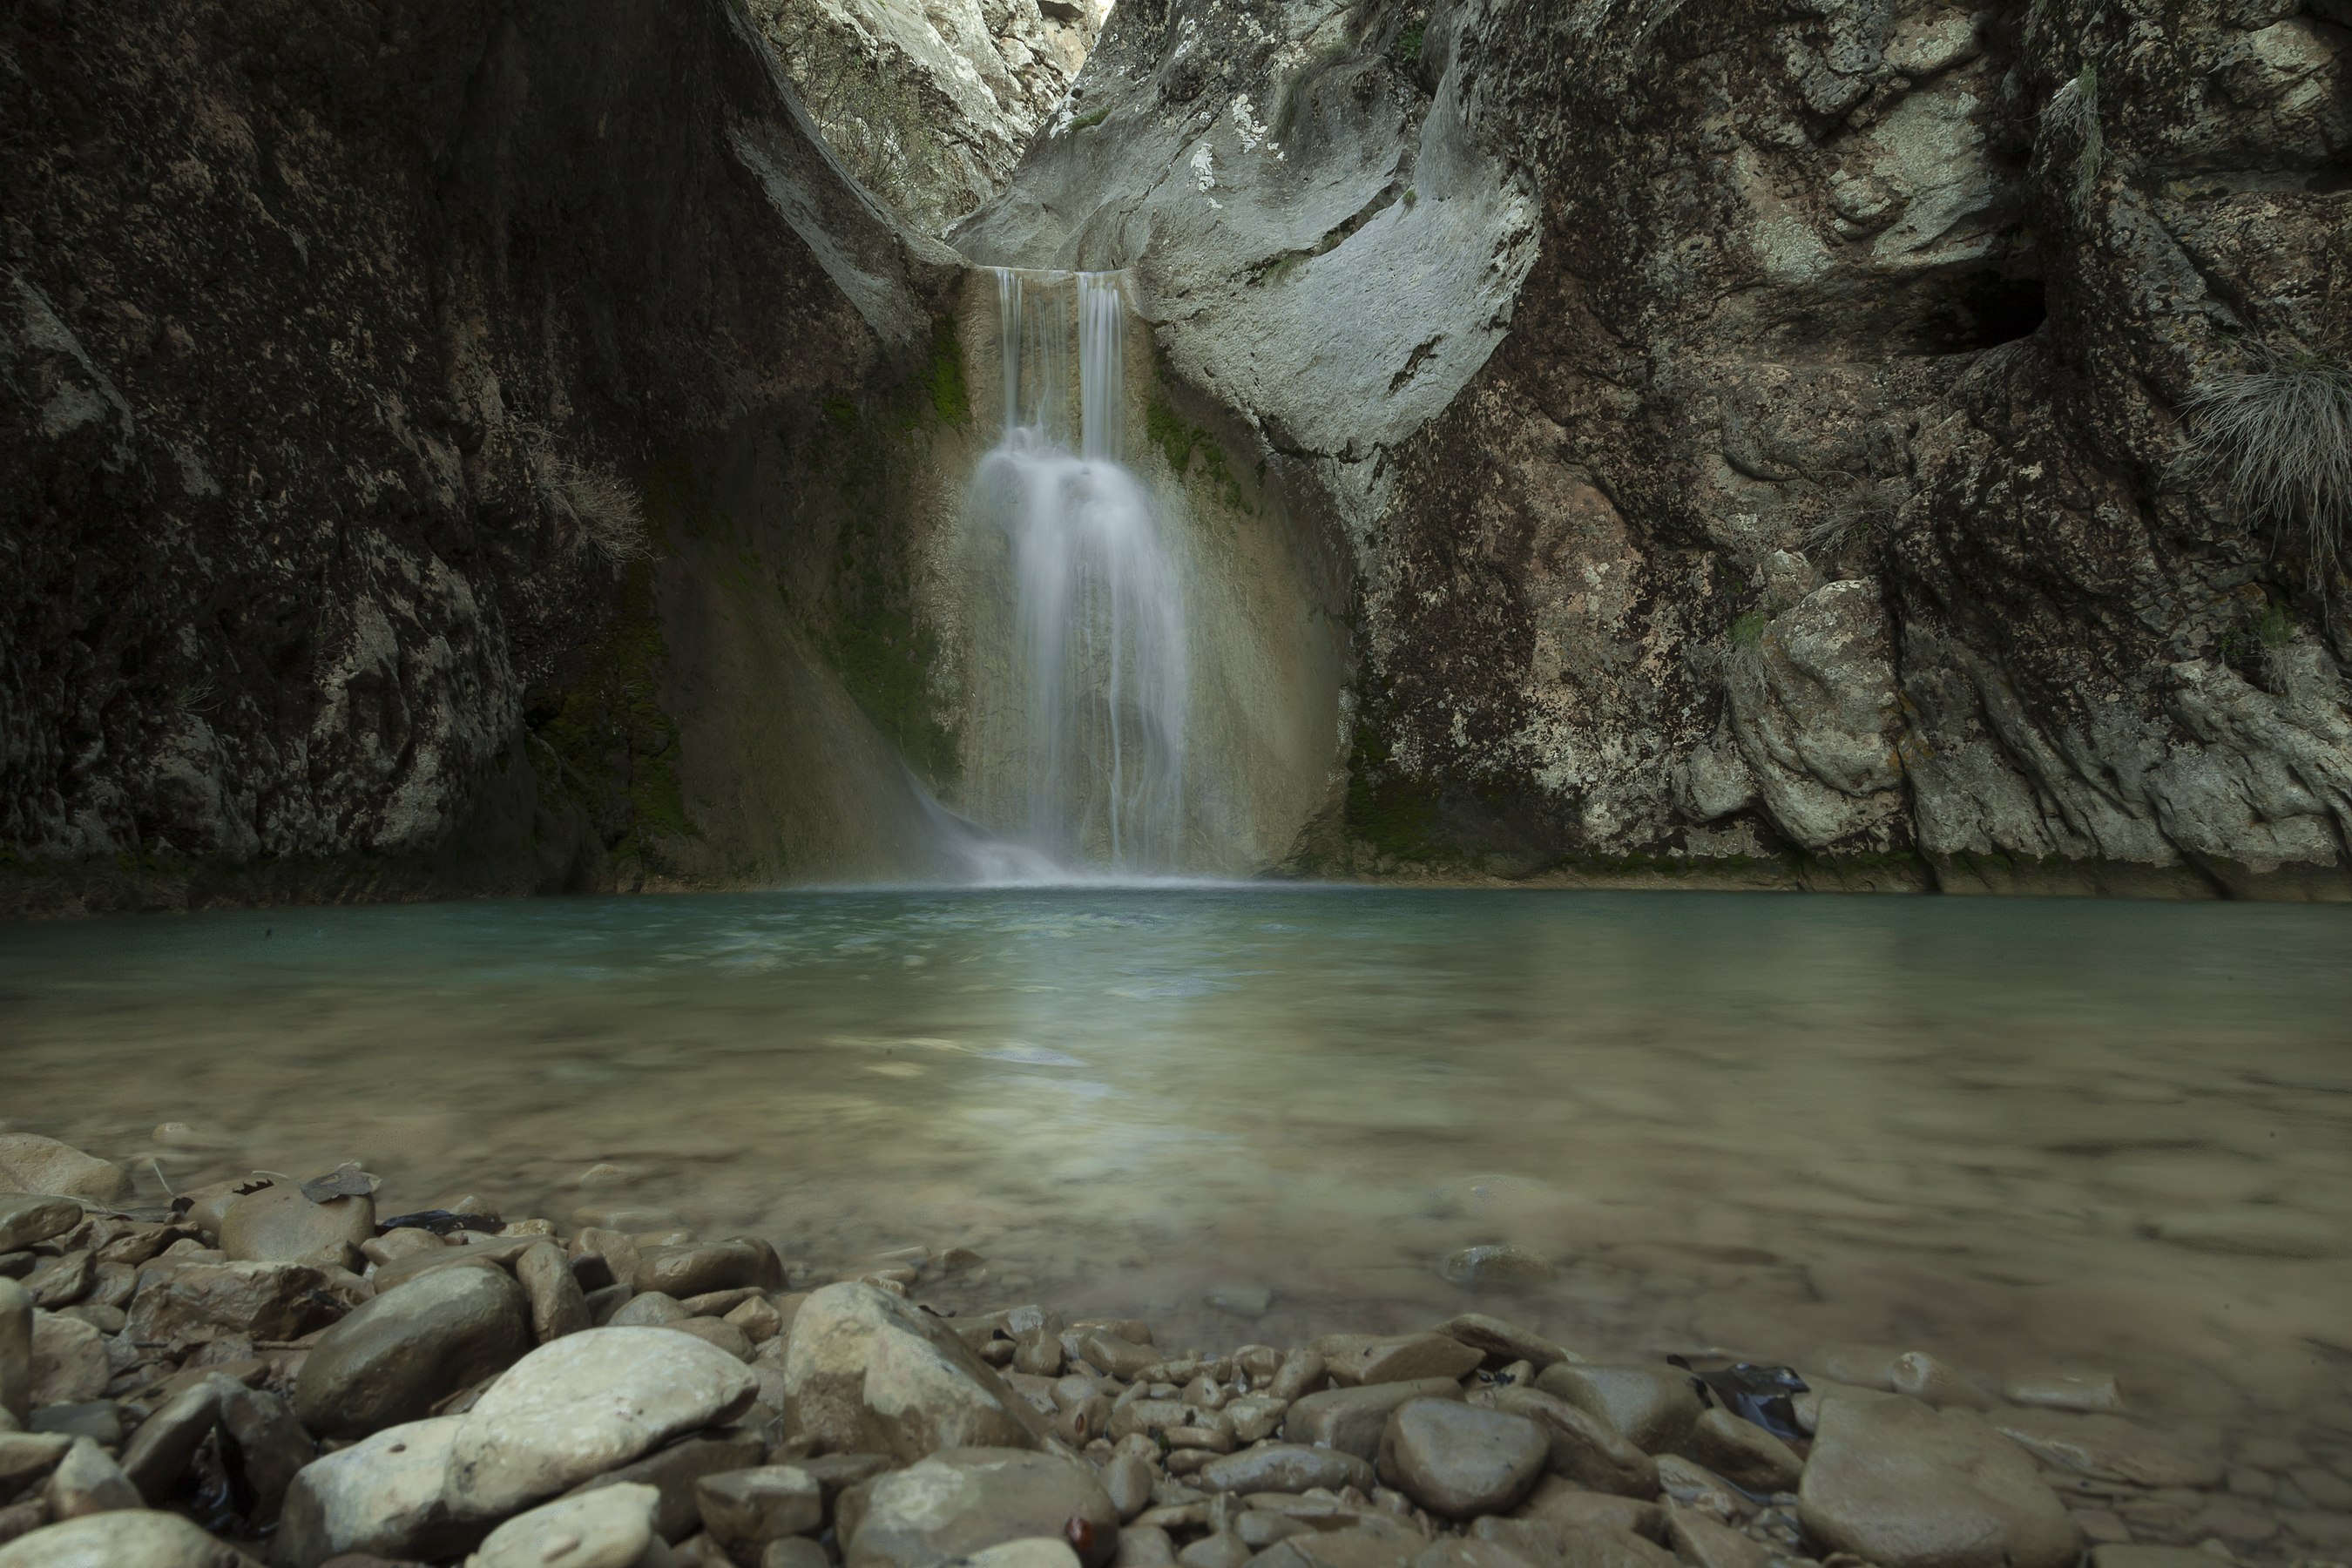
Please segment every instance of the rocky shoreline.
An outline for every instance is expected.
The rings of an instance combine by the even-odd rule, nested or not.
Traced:
[[[139,1207],[125,1171],[47,1138],[0,1133],[0,1568],[308,1568],[460,1562],[483,1567],[923,1568],[970,1561],[998,1568],[2212,1568],[2216,1563],[2343,1562],[2352,1546],[2352,1444],[2315,1455],[2284,1439],[2221,1448],[2132,1419],[2112,1375],[2074,1368],[1988,1387],[1918,1352],[1791,1367],[1676,1359],[1593,1361],[1500,1316],[1465,1312],[1422,1331],[1203,1350],[1160,1345],[1141,1320],[1066,1320],[1035,1303],[946,1315],[927,1296],[967,1297],[987,1262],[966,1248],[910,1248],[830,1272],[786,1262],[765,1240],[507,1216],[472,1193],[408,1214],[378,1213],[376,1179],[351,1164],[305,1179],[263,1172]],[[1470,1277],[1508,1275],[1510,1258],[1457,1260]]]

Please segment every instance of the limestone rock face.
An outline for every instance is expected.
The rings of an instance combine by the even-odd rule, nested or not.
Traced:
[[[946,1447],[1034,1448],[1049,1436],[1044,1419],[956,1335],[899,1298],[870,1286],[845,1282],[811,1293],[793,1321],[784,1361],[787,1424],[795,1434],[815,1439],[823,1451],[886,1453],[910,1463]]]
[[[1893,1568],[2066,1568],[2082,1552],[2082,1533],[2029,1458],[1971,1411],[1937,1411],[1909,1399],[1863,1400],[1825,1398],[1815,1442],[1800,1490],[1800,1517],[1808,1533],[1829,1546]]]
[[[1933,0],[1827,0],[1792,11],[1732,1],[1487,0],[1370,13],[1252,0],[1171,0],[1118,9],[1073,91],[1086,116],[1052,119],[1002,195],[950,234],[976,261],[1133,268],[1163,353],[1165,396],[1227,434],[1296,517],[1325,520],[1361,595],[1347,786],[1299,827],[1295,865],[1363,874],[1633,875],[1844,886],[2352,898],[2351,603],[2298,519],[2246,514],[2210,467],[2183,466],[2195,389],[2301,356],[2352,363],[2352,297],[2338,269],[2352,58],[2341,15],[2325,8],[2183,0],[2152,40],[2093,0],[2011,8]]]

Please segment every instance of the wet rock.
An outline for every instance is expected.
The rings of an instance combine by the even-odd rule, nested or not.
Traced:
[[[658,1291],[679,1300],[737,1287],[781,1289],[784,1279],[772,1250],[749,1237],[686,1247],[658,1247],[643,1252],[633,1282],[639,1292]]]
[[[510,1272],[520,1254],[544,1238],[533,1236],[446,1242],[439,1250],[424,1252],[378,1268],[373,1280],[377,1294],[385,1294],[423,1277],[454,1268],[484,1268]]]
[[[315,1458],[315,1446],[288,1403],[272,1393],[247,1387],[233,1378],[213,1378],[219,1400],[220,1428],[236,1452],[236,1468],[251,1495],[250,1516],[257,1524],[267,1526],[278,1519],[286,1495],[298,1473]]]
[[[311,1568],[343,1553],[365,1553],[390,1559],[436,1559],[456,1554],[482,1534],[481,1527],[455,1520],[446,1504],[446,1479],[453,1444],[465,1417],[439,1417],[390,1428],[302,1468],[288,1489],[269,1560],[276,1568]]]
[[[79,1302],[89,1292],[93,1281],[94,1258],[89,1250],[77,1250],[46,1261],[23,1281],[36,1307],[54,1311]]]
[[[1559,1540],[1559,1568],[1680,1568],[1680,1560],[1667,1551],[1638,1536],[1617,1531],[1595,1528],[1563,1528]]]
[[[1259,1395],[1244,1395],[1233,1399],[1225,1407],[1224,1413],[1231,1422],[1236,1440],[1244,1445],[1258,1442],[1273,1435],[1286,1416],[1288,1406],[1285,1401]]]
[[[35,1310],[31,1320],[31,1404],[35,1407],[94,1400],[103,1393],[110,1377],[106,1338],[95,1327],[78,1318]]]
[[[143,1499],[121,1469],[93,1440],[83,1437],[72,1439],[67,1451],[47,1478],[43,1495],[51,1520],[64,1521],[99,1513],[142,1508]]]
[[[1463,1398],[1463,1389],[1448,1377],[1359,1387],[1330,1389],[1298,1399],[1287,1411],[1281,1433],[1287,1443],[1331,1448],[1369,1460],[1377,1454],[1391,1412],[1407,1401],[1422,1398]]]
[[[1444,1334],[1425,1333],[1397,1336],[1330,1335],[1316,1344],[1333,1383],[1343,1386],[1394,1384],[1438,1378],[1457,1379],[1475,1370],[1483,1359],[1481,1352]]]
[[[1369,1494],[1375,1483],[1374,1467],[1358,1455],[1334,1447],[1318,1447],[1289,1443],[1260,1445],[1214,1459],[1195,1474],[1195,1485],[1213,1492],[1302,1492],[1317,1487],[1335,1491],[1350,1485]]]
[[[0,1277],[0,1427],[11,1423],[22,1429],[29,1421],[34,1404],[35,1365],[33,1309],[28,1296],[16,1280]]]
[[[427,1415],[446,1397],[515,1363],[531,1346],[528,1303],[522,1288],[499,1269],[457,1269],[427,1277],[364,1302],[325,1331],[304,1362],[295,1387],[294,1409],[305,1426],[321,1436],[353,1438]]]
[[[1081,1332],[1077,1341],[1078,1354],[1089,1364],[1120,1380],[1131,1379],[1161,1359],[1159,1352],[1147,1344],[1140,1344],[1106,1330],[1095,1329]]]
[[[2158,1431],[2118,1415],[2070,1414],[2045,1410],[2004,1411],[1990,1417],[1995,1428],[2041,1461],[2100,1479],[2147,1487],[2214,1487],[2221,1481],[2226,1467],[2218,1445],[2206,1438],[2176,1431]]]
[[[0,1432],[0,1496],[9,1496],[47,1476],[58,1467],[76,1439],[65,1434]]]
[[[86,1198],[103,1204],[123,1203],[132,1195],[132,1184],[128,1174],[118,1166],[49,1138],[27,1133],[0,1133],[0,1188],[24,1193]]]
[[[422,1228],[404,1227],[363,1241],[359,1248],[366,1261],[386,1266],[422,1255],[438,1254],[447,1244],[440,1237]]]
[[[1749,1491],[1770,1493],[1794,1489],[1802,1475],[1803,1462],[1787,1444],[1759,1426],[1718,1407],[1704,1410],[1679,1448],[1681,1454]]]
[[[0,1547],[0,1568],[249,1568],[248,1560],[179,1515],[142,1510],[104,1513],[50,1525]]]
[[[648,1292],[632,1296],[609,1319],[609,1327],[666,1327],[687,1321],[692,1315],[680,1301],[663,1292]]]
[[[1255,1555],[1249,1544],[1241,1538],[1237,1529],[1229,1527],[1213,1531],[1208,1536],[1179,1550],[1176,1560],[1181,1568],[1241,1568]]]
[[[1656,1454],[1670,1450],[1686,1436],[1703,1409],[1690,1374],[1675,1368],[1622,1363],[1559,1363],[1541,1372],[1536,1386],[1605,1421],[1646,1453]]]
[[[1118,1513],[1087,1466],[1055,1455],[1002,1448],[952,1447],[868,1483],[855,1509],[845,1497],[841,1510],[847,1531],[844,1559],[846,1568],[925,1568],[1012,1541],[1045,1536],[1060,1537],[1074,1519],[1084,1521],[1107,1546],[1116,1539]]]
[[[283,1261],[355,1269],[360,1265],[359,1247],[375,1234],[373,1200],[364,1196],[340,1196],[324,1203],[314,1202],[295,1187],[273,1184],[237,1197],[224,1209],[218,1230],[219,1247],[230,1260]]]
[[[1756,1502],[1707,1468],[1673,1454],[1657,1458],[1660,1496],[1675,1506],[1701,1510],[1727,1522],[1743,1522],[1756,1511]]]
[[[1467,1536],[1444,1538],[1430,1543],[1414,1558],[1413,1568],[1533,1568],[1530,1557],[1520,1550],[1495,1541]]]
[[[2002,1390],[2005,1399],[2015,1405],[2082,1413],[2112,1413],[2123,1407],[2120,1392],[2113,1373],[2057,1371],[2021,1374],[2009,1380]]]
[[[1667,1518],[1666,1542],[1675,1555],[1691,1568],[1765,1568],[1772,1553],[1761,1543],[1737,1530],[1696,1513],[1676,1510]]]
[[[1122,1524],[1132,1520],[1151,1503],[1154,1480],[1150,1467],[1134,1453],[1119,1453],[1103,1467],[1099,1479]]]
[[[132,1303],[125,1332],[137,1341],[183,1345],[242,1335],[257,1340],[292,1341],[332,1323],[371,1296],[368,1285],[344,1271],[296,1263],[257,1261],[183,1264],[139,1291]]]
[[[79,1204],[68,1198],[26,1194],[0,1194],[0,1253],[17,1252],[67,1233],[81,1223],[84,1212]]]
[[[780,1465],[745,1468],[705,1477],[695,1487],[698,1516],[713,1539],[740,1561],[754,1561],[769,1542],[793,1536],[816,1534],[824,1526],[825,1515],[822,1489],[815,1478],[797,1467]]]
[[[1559,1363],[1580,1359],[1549,1341],[1504,1320],[1479,1313],[1462,1313],[1437,1326],[1434,1331],[1457,1341],[1480,1352],[1486,1366],[1496,1369],[1520,1361],[1529,1362],[1538,1372]]]
[[[1666,1512],[1653,1500],[1588,1491],[1555,1476],[1542,1477],[1513,1515],[1516,1520],[1546,1521],[1556,1528],[1579,1527],[1617,1531],[1655,1541],[1663,1540]]]
[[[1888,1374],[1895,1392],[1939,1407],[1990,1409],[1996,1402],[1992,1396],[1954,1368],[1921,1352],[1908,1352],[1897,1357],[1889,1364]]]
[[[763,1297],[755,1296],[724,1313],[723,1321],[740,1328],[755,1345],[766,1343],[777,1337],[783,1330],[783,1319],[779,1310]]]
[[[541,1344],[591,1327],[586,1300],[562,1249],[551,1242],[542,1242],[526,1248],[515,1262],[515,1276],[527,1296],[532,1335]]]
[[[655,1541],[654,1514],[660,1498],[652,1487],[616,1485],[540,1507],[507,1521],[490,1533],[468,1562],[469,1568],[634,1568]]]
[[[200,1446],[219,1423],[220,1411],[219,1393],[210,1381],[186,1388],[163,1404],[141,1426],[121,1456],[121,1468],[148,1506],[160,1506],[173,1492]]]
[[[448,1504],[458,1518],[493,1518],[626,1463],[674,1436],[724,1421],[750,1405],[758,1384],[742,1363],[687,1335],[664,1329],[604,1328],[573,1334],[538,1348],[507,1371],[465,1417],[449,1450]]]
[[[1537,1283],[1555,1277],[1558,1268],[1550,1261],[1521,1247],[1503,1245],[1484,1245],[1467,1247],[1449,1257],[1441,1267],[1441,1275],[1451,1283],[1470,1288],[1502,1287]]]
[[[2089,1568],[2213,1568],[2218,1559],[2212,1554],[2197,1549],[2145,1544],[2111,1543],[2097,1546],[2088,1554]]]
[[[910,1462],[944,1447],[1037,1447],[1048,1436],[1044,1419],[954,1333],[900,1299],[871,1286],[853,1283],[830,1286],[811,1294],[795,1317],[785,1351],[786,1416],[792,1429],[828,1450],[889,1453]]]
[[[1433,1512],[1456,1519],[1505,1511],[1524,1498],[1547,1463],[1550,1446],[1544,1429],[1525,1416],[1441,1398],[1408,1401],[1391,1415],[1379,1448],[1379,1477]]]
[[[1960,1411],[1936,1412],[1913,1401],[1831,1398],[1822,1405],[1819,1433],[1800,1489],[1799,1516],[1808,1534],[1835,1551],[1850,1552],[1887,1568],[2069,1568],[2081,1551],[2080,1532],[2029,1460],[1975,1414]]]
[[[701,1525],[697,1489],[702,1479],[730,1471],[740,1471],[760,1465],[766,1457],[765,1442],[741,1428],[731,1428],[664,1446],[635,1461],[579,1484],[571,1496],[619,1483],[653,1486],[660,1500],[656,1511],[656,1532],[669,1543],[681,1541]]]
[[[1487,1398],[1493,1408],[1534,1420],[1544,1432],[1549,1445],[1549,1468],[1554,1474],[1591,1491],[1645,1498],[1656,1495],[1657,1473],[1655,1462],[1605,1421],[1538,1388],[1512,1386],[1496,1390]]]
[[[1266,1391],[1269,1396],[1293,1404],[1307,1394],[1320,1389],[1328,1373],[1323,1356],[1310,1349],[1294,1350],[1283,1357]]]
[[[1271,1308],[1275,1299],[1275,1292],[1267,1287],[1248,1283],[1228,1282],[1213,1287],[1203,1298],[1208,1305],[1252,1321],[1264,1317]]]
[[[1079,1568],[1080,1558],[1066,1541],[1056,1538],[1033,1537],[1000,1543],[956,1561],[955,1568]]]

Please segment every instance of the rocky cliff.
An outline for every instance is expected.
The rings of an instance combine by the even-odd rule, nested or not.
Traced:
[[[961,471],[962,386],[944,310],[959,274],[950,252],[905,230],[828,155],[746,16],[727,0],[515,0],[455,7],[402,0],[176,4],[37,0],[0,18],[0,908],[103,909],[198,900],[677,885],[920,869],[919,799],[898,757],[923,753],[905,695],[921,678],[906,605],[904,537],[936,460]]]
[[[2352,897],[2352,719],[2339,669],[2352,650],[2341,557],[2352,391],[2352,7],[2343,0],[1130,0],[1003,195],[950,236],[978,261],[1135,268],[1156,323],[1170,397],[1222,414],[1245,468],[1345,545],[1357,577],[1351,728],[1328,806],[1299,833],[1297,868],[1362,874],[1599,875],[1836,886]]]

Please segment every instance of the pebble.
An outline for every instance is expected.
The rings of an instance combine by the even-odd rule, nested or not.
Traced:
[[[84,1212],[80,1205],[68,1198],[26,1194],[0,1194],[0,1253],[20,1251],[69,1232],[81,1223]]]
[[[2046,1463],[2101,1479],[2147,1487],[2210,1488],[2221,1484],[2227,1469],[2218,1444],[2197,1440],[2179,1431],[2161,1432],[2117,1415],[2038,1410],[2009,1410],[1992,1415],[1992,1424],[2001,1434]]]
[[[226,1260],[180,1263],[153,1286],[142,1285],[134,1300],[125,1331],[137,1341],[184,1345],[239,1335],[257,1341],[290,1341],[328,1326],[371,1295],[368,1285],[343,1270],[288,1262]]]
[[[1683,1442],[1682,1454],[1748,1491],[1770,1493],[1794,1489],[1801,1479],[1804,1463],[1788,1445],[1764,1429],[1719,1407],[1704,1410]]]
[[[1420,1398],[1462,1399],[1461,1385],[1447,1377],[1328,1390],[1301,1398],[1290,1406],[1281,1429],[1285,1442],[1333,1448],[1369,1460],[1377,1454],[1391,1411],[1408,1401]]]
[[[1554,1475],[1540,1479],[1513,1516],[1517,1519],[1547,1521],[1559,1527],[1574,1526],[1620,1531],[1655,1541],[1663,1539],[1666,1513],[1654,1500],[1654,1488],[1643,1498],[1589,1491]]]
[[[1374,1466],[1358,1455],[1335,1448],[1285,1443],[1264,1444],[1215,1458],[1195,1473],[1200,1487],[1215,1492],[1303,1492],[1318,1488],[1337,1491],[1350,1485],[1368,1493],[1376,1482]]]
[[[1015,1539],[1061,1535],[1073,1520],[1081,1520],[1106,1545],[1116,1537],[1118,1515],[1089,1466],[1054,1455],[1003,1448],[969,1447],[943,1451],[869,1482],[853,1520],[845,1498],[842,1513],[847,1528],[843,1559],[849,1568],[926,1568]]]
[[[68,1435],[53,1433],[0,1433],[0,1495],[10,1495],[51,1473],[76,1440]]]
[[[0,1546],[0,1568],[249,1568],[249,1561],[180,1515],[142,1510],[102,1513],[49,1525]]]
[[[1483,1359],[1482,1352],[1438,1332],[1395,1336],[1334,1335],[1317,1342],[1316,1349],[1322,1354],[1331,1381],[1343,1386],[1405,1383],[1438,1378],[1455,1380],[1476,1369]]]
[[[766,1445],[759,1436],[740,1426],[722,1428],[661,1447],[634,1461],[583,1481],[568,1496],[618,1484],[638,1484],[655,1487],[659,1500],[656,1514],[656,1532],[673,1543],[689,1535],[701,1521],[698,1491],[699,1483],[709,1477],[760,1467],[767,1457]]]
[[[2121,1409],[2123,1404],[2116,1380],[2112,1373],[2046,1372],[2018,1375],[2004,1384],[2003,1396],[2011,1404],[2084,1413],[2111,1413]]]
[[[1003,1542],[956,1560],[960,1568],[1079,1568],[1080,1559],[1065,1540],[1040,1536]]]
[[[449,1510],[457,1518],[491,1519],[625,1464],[671,1437],[730,1418],[751,1403],[758,1382],[740,1362],[687,1335],[667,1330],[626,1327],[589,1330],[541,1346],[513,1364],[462,1419],[451,1446],[447,1469]]]
[[[121,1468],[148,1506],[161,1506],[174,1489],[198,1448],[220,1422],[220,1395],[215,1386],[208,1381],[189,1386],[163,1404],[140,1426],[121,1455]]]
[[[100,1330],[79,1318],[36,1310],[32,1314],[30,1338],[31,1404],[34,1407],[91,1401],[102,1394],[111,1375],[107,1352],[108,1339]]]
[[[1153,1478],[1150,1466],[1134,1453],[1118,1453],[1102,1468],[1099,1480],[1123,1524],[1133,1520],[1151,1503]]]
[[[1424,1398],[1405,1402],[1391,1415],[1378,1451],[1379,1476],[1432,1511],[1459,1520],[1507,1510],[1525,1496],[1548,1462],[1550,1445],[1543,1428],[1526,1416],[1440,1398]]]
[[[1436,1331],[1481,1352],[1485,1364],[1495,1368],[1517,1362],[1528,1362],[1537,1372],[1563,1362],[1580,1359],[1550,1342],[1506,1321],[1484,1314],[1465,1312],[1437,1326]]]
[[[515,1277],[526,1296],[531,1333],[536,1342],[542,1344],[591,1327],[587,1300],[561,1247],[550,1241],[541,1241],[526,1247],[515,1259]]]
[[[652,1518],[660,1498],[653,1487],[622,1484],[551,1503],[517,1516],[491,1531],[477,1552],[466,1560],[468,1568],[634,1568],[656,1539]]]
[[[1644,1452],[1654,1455],[1672,1449],[1687,1436],[1703,1409],[1690,1375],[1675,1368],[1620,1363],[1561,1363],[1545,1369],[1537,1378],[1536,1386],[1606,1422]]]
[[[522,1287],[500,1269],[465,1268],[433,1274],[364,1302],[324,1332],[305,1361],[296,1382],[293,1407],[305,1426],[321,1436],[352,1439],[425,1416],[446,1397],[514,1364],[531,1346],[529,1309]]]
[[[1648,1498],[1657,1495],[1656,1462],[1605,1421],[1542,1389],[1513,1385],[1494,1390],[1486,1398],[1493,1407],[1533,1420],[1544,1431],[1549,1444],[1549,1468],[1553,1473],[1576,1485],[1598,1492]]]
[[[297,1262],[351,1268],[361,1266],[360,1247],[374,1236],[375,1212],[372,1197],[341,1195],[324,1203],[313,1202],[296,1187],[272,1184],[237,1197],[224,1209],[217,1231],[219,1248],[228,1259]]]
[[[788,1419],[823,1450],[887,1453],[910,1463],[946,1447],[1036,1447],[1050,1436],[1043,1417],[982,1362],[957,1334],[898,1297],[865,1284],[845,1283],[815,1290],[801,1306],[788,1339],[784,1365]]]
[[[1204,1299],[1208,1305],[1248,1320],[1263,1318],[1272,1308],[1276,1292],[1262,1285],[1244,1283],[1226,1283],[1211,1288]]]
[[[1950,1366],[1922,1352],[1906,1352],[1890,1362],[1887,1375],[1895,1392],[1916,1398],[1937,1407],[1990,1409],[1998,1402],[1989,1394]]]

